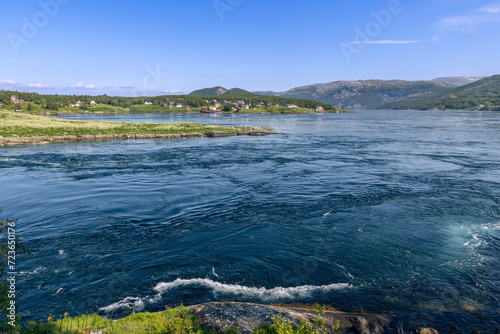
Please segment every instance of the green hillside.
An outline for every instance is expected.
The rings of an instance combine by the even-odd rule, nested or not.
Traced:
[[[388,103],[395,102],[402,103],[436,95],[447,91],[456,86],[438,81],[415,81],[389,80],[362,80],[360,81],[342,81],[298,87],[282,93],[276,93],[277,96],[289,98],[296,98],[311,99],[340,107],[346,109],[381,109]]]
[[[190,93],[189,96],[220,96],[241,95],[254,95],[250,92],[239,88],[233,88],[228,90],[222,87],[218,86],[217,87],[201,89],[200,90],[196,90]]]
[[[438,95],[427,98],[417,100],[403,103],[393,103],[385,105],[385,107],[395,109],[410,109],[423,110],[436,108],[439,109],[453,109],[476,110],[500,110],[500,75],[495,75],[469,84],[452,89]]]
[[[222,111],[231,111],[231,107],[240,107],[248,104],[251,109],[256,108],[276,106],[284,106],[288,104],[294,104],[300,108],[315,109],[320,106],[329,111],[337,110],[330,105],[312,100],[293,98],[286,98],[275,96],[265,96],[253,94],[243,90],[234,89],[226,92],[232,92],[232,94],[200,96],[186,95],[166,95],[150,97],[116,97],[104,95],[93,96],[83,95],[49,95],[11,91],[0,91],[0,104],[4,110],[21,110],[33,113],[41,113],[47,111],[57,111],[61,109],[65,112],[83,112],[83,110],[105,112],[113,112],[116,108],[118,113],[130,111],[139,112],[179,111],[183,108],[170,108],[168,104],[187,106],[199,108],[218,102],[224,107]],[[15,104],[10,102],[12,94],[24,102]],[[70,104],[74,104],[79,100],[82,106],[70,108]]]

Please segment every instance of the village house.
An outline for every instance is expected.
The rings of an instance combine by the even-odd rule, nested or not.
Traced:
[[[11,98],[11,103],[17,104],[18,103],[23,103],[26,101],[18,99],[19,98],[15,95],[12,95]]]
[[[70,106],[71,107],[79,107],[83,105],[83,102],[79,101],[77,101],[76,104],[71,103]]]
[[[324,113],[324,108],[320,106],[320,108],[319,106],[316,110],[316,113]]]
[[[293,104],[286,104],[285,107],[288,108],[297,108],[297,105]]]
[[[149,101],[145,101],[144,104],[145,105],[153,105],[153,103]]]
[[[95,105],[96,103],[93,99],[90,103],[91,105]]]

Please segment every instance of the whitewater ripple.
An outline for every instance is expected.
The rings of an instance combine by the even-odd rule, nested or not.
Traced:
[[[336,283],[322,286],[306,285],[286,288],[282,287],[269,288],[261,287],[249,287],[236,284],[226,284],[203,278],[196,278],[194,279],[177,279],[172,282],[164,282],[158,284],[152,289],[158,293],[155,297],[148,296],[143,298],[133,297],[128,297],[118,302],[102,308],[100,310],[106,312],[111,312],[119,310],[127,310],[140,311],[144,310],[147,303],[155,303],[161,300],[161,296],[168,291],[176,288],[188,286],[201,286],[211,289],[215,294],[220,293],[230,294],[248,297],[258,298],[265,301],[300,298],[308,297],[317,292],[327,292],[352,288],[354,287],[350,284],[346,283]]]

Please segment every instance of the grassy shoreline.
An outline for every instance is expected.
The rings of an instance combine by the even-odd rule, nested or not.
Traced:
[[[89,140],[108,140],[154,138],[175,138],[208,136],[213,137],[244,135],[260,135],[273,133],[271,129],[260,127],[232,127],[200,124],[192,122],[180,123],[136,123],[101,121],[66,120],[47,116],[29,115],[10,111],[0,110],[0,146],[8,146],[30,144],[42,144],[50,142],[55,142]]]
[[[0,108],[11,111],[21,110],[23,113],[35,115],[53,115],[76,114],[91,114],[95,113],[100,114],[105,113],[128,114],[156,113],[169,114],[188,113],[188,110],[195,114],[201,112],[201,107],[181,108],[171,108],[167,106],[147,105],[134,105],[127,108],[118,107],[105,104],[101,104],[90,106],[85,110],[75,107],[62,107],[57,110],[45,109],[33,105],[29,111],[28,103],[20,103],[16,105],[4,106]],[[222,111],[226,113],[236,114],[243,113],[247,114],[251,113],[262,114],[315,114],[315,109],[296,107],[298,108],[287,108],[283,106],[278,107],[274,106],[270,107],[245,109],[238,111]],[[351,111],[336,108],[325,110],[325,113],[346,113]]]

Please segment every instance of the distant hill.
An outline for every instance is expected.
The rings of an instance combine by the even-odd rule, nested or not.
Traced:
[[[438,81],[457,86],[461,86],[469,84],[485,78],[486,77],[472,77],[460,76],[458,77],[445,77],[433,79],[432,81]]]
[[[394,104],[391,106],[385,106],[395,109],[415,109],[422,110],[434,108],[443,109],[470,109],[475,110],[479,109],[484,110],[500,110],[500,75],[496,75],[473,82],[469,84],[452,89],[435,96],[401,104]]]
[[[402,103],[436,95],[452,89],[454,85],[437,81],[414,81],[392,80],[361,80],[359,81],[339,81],[328,83],[311,85],[294,88],[285,92],[275,93],[272,95],[288,98],[296,98],[309,99],[337,106],[344,109],[378,109],[388,103],[396,101]],[[261,94],[271,95],[272,92],[257,92]]]
[[[193,91],[188,95],[193,96],[219,96],[240,95],[252,95],[252,93],[248,91],[238,88],[233,88],[228,90],[222,87],[219,86],[211,88],[207,88]]]
[[[273,91],[253,91],[255,92],[251,92],[254,94],[268,96],[277,96],[278,93]]]

